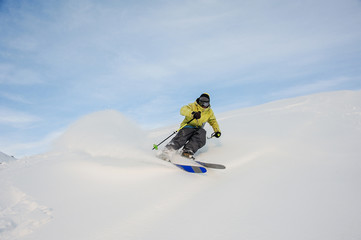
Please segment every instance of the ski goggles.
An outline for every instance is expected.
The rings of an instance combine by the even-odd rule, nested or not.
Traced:
[[[210,105],[209,99],[205,97],[200,97],[198,101],[199,105],[203,107],[204,108],[208,108]]]

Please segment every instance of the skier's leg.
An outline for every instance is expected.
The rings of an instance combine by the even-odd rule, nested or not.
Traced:
[[[170,148],[174,150],[177,150],[184,146],[186,143],[192,136],[196,129],[192,128],[182,128],[177,134],[166,146],[166,148]]]
[[[169,161],[177,150],[184,146],[187,142],[192,136],[196,129],[192,128],[184,128],[180,130],[179,131],[175,137],[169,142],[158,156],[160,158],[164,160]]]
[[[198,128],[191,137],[188,142],[184,147],[184,152],[194,153],[192,155],[206,144],[206,131],[202,128]]]

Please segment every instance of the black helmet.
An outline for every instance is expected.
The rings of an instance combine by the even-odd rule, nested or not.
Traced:
[[[198,104],[204,108],[208,108],[210,105],[210,97],[208,93],[204,93],[198,98],[196,99],[198,100],[196,100]]]

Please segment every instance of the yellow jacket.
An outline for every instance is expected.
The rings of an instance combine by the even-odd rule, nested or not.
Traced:
[[[185,118],[181,124],[181,128],[183,126],[193,118],[192,112],[196,112],[200,111],[201,113],[201,118],[199,119],[195,119],[188,124],[188,125],[196,127],[203,127],[207,121],[210,124],[214,131],[215,132],[220,132],[220,129],[217,121],[212,109],[210,107],[206,108],[201,107],[196,101],[194,102],[184,106],[180,109],[180,114],[184,116],[185,116]]]

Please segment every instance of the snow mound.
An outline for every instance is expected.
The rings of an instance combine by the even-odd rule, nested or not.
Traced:
[[[119,112],[112,110],[106,110],[104,111],[96,112],[83,117],[69,127],[67,131],[57,140],[55,142],[54,147],[56,151],[81,152],[93,156],[123,158],[134,158],[143,155],[143,150],[146,145],[145,142],[145,133],[133,122],[128,119]]]

